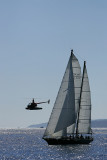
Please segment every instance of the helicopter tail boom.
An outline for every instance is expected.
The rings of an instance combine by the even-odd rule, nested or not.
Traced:
[[[50,101],[49,99],[48,101],[36,103],[37,104],[48,103],[49,105]]]

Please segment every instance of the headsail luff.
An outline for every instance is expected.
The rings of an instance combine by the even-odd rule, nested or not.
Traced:
[[[79,133],[83,134],[82,133],[88,134],[91,133],[91,98],[90,89],[88,76],[86,66],[86,62],[84,62],[83,74],[82,83],[81,90],[80,101],[80,105],[78,114],[77,127],[77,134]]]
[[[43,137],[49,136],[50,137],[57,137],[66,136],[67,132],[67,127],[70,127],[70,132],[73,133],[74,131],[74,127],[73,127],[76,121],[76,113],[78,109],[78,105],[80,93],[81,77],[81,71],[79,63],[77,59],[74,55],[72,51],[71,50],[71,55],[62,81],[54,106],[49,120],[48,125],[46,129]]]

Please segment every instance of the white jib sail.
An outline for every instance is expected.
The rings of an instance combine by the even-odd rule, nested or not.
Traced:
[[[74,79],[73,74],[74,74],[73,69],[73,65],[75,69],[74,70],[76,70],[76,66],[73,63],[73,61],[78,61],[74,55],[72,53],[69,60],[64,76],[62,80],[62,82],[56,99],[51,115],[46,129],[44,134],[44,138],[46,136],[51,137],[55,137],[66,136],[67,132],[67,127],[74,125],[76,121],[75,106],[75,96]],[[70,132],[74,132],[74,126],[73,128],[71,127],[73,131]]]
[[[91,98],[90,89],[88,76],[86,66],[86,62],[84,62],[83,78],[81,92],[80,107],[79,117],[78,126],[78,133],[88,133],[86,134],[91,133]]]

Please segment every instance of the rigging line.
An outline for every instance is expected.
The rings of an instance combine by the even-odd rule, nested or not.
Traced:
[[[79,56],[79,58],[83,61],[85,61],[85,59],[82,59],[84,58],[79,55],[80,54],[75,53],[75,55]]]
[[[75,52],[75,56],[76,55],[83,61],[84,61],[86,60],[74,51]],[[77,60],[75,58],[72,60]],[[70,50],[72,51],[71,47]]]

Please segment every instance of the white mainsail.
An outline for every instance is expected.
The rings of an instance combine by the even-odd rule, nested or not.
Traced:
[[[75,118],[77,118],[77,115],[79,107],[80,96],[81,86],[81,68],[77,58],[73,55],[72,60],[72,67],[73,73],[74,85],[75,99]],[[74,124],[68,127],[67,128],[67,133],[70,134],[74,133],[76,123],[74,123]]]
[[[91,133],[91,98],[90,89],[88,76],[86,66],[86,62],[84,62],[83,76],[82,81],[81,91],[80,102],[80,107],[78,117],[79,115],[78,120],[78,133],[88,133],[86,134]]]
[[[75,126],[77,113],[79,105],[80,94],[81,82],[81,69],[79,63],[77,59],[74,55],[72,51],[71,54],[71,55],[62,81],[57,97],[51,114],[47,127],[44,134],[44,137],[57,137],[66,136],[67,132],[67,126],[69,129],[70,133],[74,133]]]

